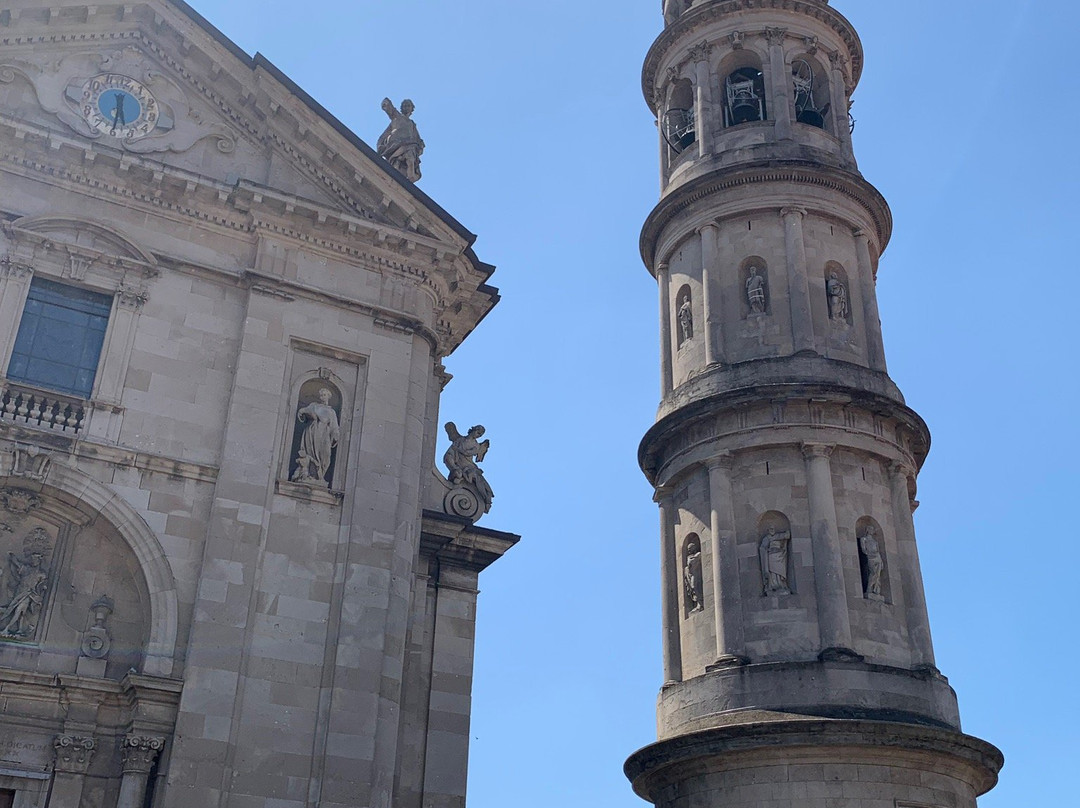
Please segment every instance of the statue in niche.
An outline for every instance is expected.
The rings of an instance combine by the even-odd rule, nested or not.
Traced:
[[[484,460],[490,448],[490,440],[480,441],[485,433],[485,428],[480,425],[473,426],[465,436],[460,433],[454,422],[448,422],[445,427],[452,444],[443,457],[450,474],[449,479],[452,485],[468,485],[474,489],[485,507],[485,511],[490,508],[494,495],[478,464]]]
[[[827,288],[830,318],[834,321],[846,321],[849,313],[848,292],[847,287],[839,278],[836,272],[831,272],[827,284]]]
[[[766,283],[764,276],[760,275],[758,268],[755,266],[750,268],[750,276],[746,283],[746,291],[751,313],[756,314],[762,314],[766,313],[767,306]]]
[[[687,606],[691,613],[703,611],[704,605],[702,571],[702,556],[700,544],[694,539],[686,547],[683,571],[684,592]]]
[[[42,528],[34,528],[24,541],[24,550],[21,557],[11,552],[8,558],[7,590],[9,594],[6,604],[0,607],[0,638],[20,640],[34,639],[37,629],[37,623],[47,594],[49,573],[48,560],[51,550],[51,543],[48,533]]]
[[[678,311],[678,318],[681,337],[680,344],[684,343],[692,339],[694,334],[692,303],[691,299],[688,297],[683,300]]]
[[[408,179],[414,183],[421,179],[420,158],[425,148],[415,123],[410,117],[415,109],[414,103],[408,99],[402,100],[400,112],[389,98],[385,98],[381,106],[390,119],[390,124],[380,137],[377,144],[377,152]]]
[[[876,530],[872,525],[865,528],[864,535],[858,539],[859,547],[865,561],[866,576],[865,589],[865,595],[867,599],[884,602],[885,598],[882,589],[882,577],[884,569],[884,561],[876,535]]]
[[[778,532],[775,526],[770,526],[760,544],[759,553],[763,577],[764,593],[768,595],[792,595],[788,574],[791,532]]]
[[[333,394],[329,388],[323,387],[318,390],[318,401],[309,404],[298,411],[297,418],[300,422],[306,424],[296,460],[296,469],[291,478],[293,482],[329,486],[330,482],[326,476],[332,461],[332,454],[341,437],[338,413],[331,405]]]

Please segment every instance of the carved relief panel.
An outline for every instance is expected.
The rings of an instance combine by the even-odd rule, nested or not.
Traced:
[[[37,643],[42,635],[54,581],[59,535],[57,526],[43,522],[36,513],[42,504],[41,497],[28,490],[10,487],[0,489],[0,596],[0,643]]]

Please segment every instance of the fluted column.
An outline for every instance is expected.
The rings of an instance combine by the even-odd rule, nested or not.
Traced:
[[[659,290],[660,322],[661,338],[660,349],[662,388],[662,399],[666,399],[673,390],[672,320],[671,311],[669,265],[661,262],[657,270],[657,279]]]
[[[830,460],[834,447],[815,444],[804,444],[803,450],[807,471],[807,483],[813,552],[814,575],[818,608],[818,617],[823,659],[850,658],[856,656],[851,649],[851,628],[837,518]]]
[[[731,479],[731,471],[734,459],[731,454],[726,453],[708,462],[710,489],[711,531],[713,539],[713,569],[715,622],[717,653],[716,667],[726,667],[746,663],[740,583]]]
[[[775,135],[778,140],[788,140],[793,138],[793,128],[791,108],[791,74],[787,66],[783,47],[787,32],[784,28],[767,28],[764,33],[768,43],[771,93],[769,115],[775,120]]]
[[[678,585],[681,580],[676,547],[674,502],[672,492],[662,488],[657,490],[655,500],[659,506],[661,527],[661,556],[663,643],[664,671],[665,684],[682,681],[682,660],[679,605],[678,600]]]
[[[870,368],[883,372],[887,371],[881,324],[876,293],[876,279],[870,250],[868,233],[858,228],[854,233],[856,244],[859,276],[861,286],[868,360]]]
[[[913,657],[913,667],[936,668],[924,587],[915,533],[911,498],[909,492],[909,479],[914,473],[901,463],[892,463],[889,467],[889,474],[892,506],[899,556],[899,570],[904,598],[906,618]]]
[[[709,57],[712,47],[706,41],[691,49],[689,56],[695,65],[695,129],[698,148],[700,157],[704,157],[713,152],[713,138],[712,113],[713,109],[712,90],[709,63]]]
[[[813,320],[803,223],[806,210],[798,207],[786,207],[781,212],[784,222],[789,294],[794,352],[815,351]]]
[[[701,239],[703,300],[705,319],[704,326],[706,365],[710,366],[722,362],[724,354],[722,326],[722,300],[718,280],[718,245],[719,227],[710,223],[700,228],[699,233]]]
[[[164,746],[164,738],[129,735],[124,740],[122,748],[123,756],[123,775],[116,808],[144,808],[149,775],[157,758]]]

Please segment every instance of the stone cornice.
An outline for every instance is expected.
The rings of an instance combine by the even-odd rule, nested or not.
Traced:
[[[891,237],[893,223],[891,211],[885,199],[872,185],[859,175],[842,170],[808,163],[771,161],[737,165],[716,171],[691,180],[669,192],[647,218],[640,239],[640,251],[647,268],[652,272],[657,257],[654,252],[666,226],[680,214],[707,197],[720,194],[742,186],[770,183],[791,183],[830,189],[850,198],[864,208],[874,222],[878,254],[883,253]]]
[[[846,18],[830,6],[809,0],[716,0],[716,2],[700,5],[683,13],[679,19],[664,30],[653,44],[646,58],[642,75],[642,90],[649,108],[655,112],[657,105],[656,91],[658,71],[664,56],[672,46],[682,40],[698,45],[700,29],[728,15],[742,11],[755,11],[770,9],[799,12],[823,22],[839,35],[846,45],[850,55],[852,88],[858,85],[863,67],[863,49],[856,30]],[[752,32],[741,28],[739,33],[743,39]]]

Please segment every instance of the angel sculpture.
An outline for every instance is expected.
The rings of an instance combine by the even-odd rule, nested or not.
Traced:
[[[410,99],[402,100],[400,112],[389,98],[385,98],[381,106],[390,119],[390,124],[380,137],[377,144],[377,153],[414,184],[421,178],[420,161],[425,145],[419,134],[417,126],[410,116],[416,108]]]
[[[466,485],[474,488],[484,506],[485,511],[489,510],[494,497],[493,493],[484,476],[482,471],[477,464],[483,461],[490,447],[490,440],[480,441],[485,433],[485,428],[479,425],[471,427],[466,435],[462,435],[454,423],[449,421],[445,427],[452,444],[443,457],[450,474],[449,479],[452,485]]]

